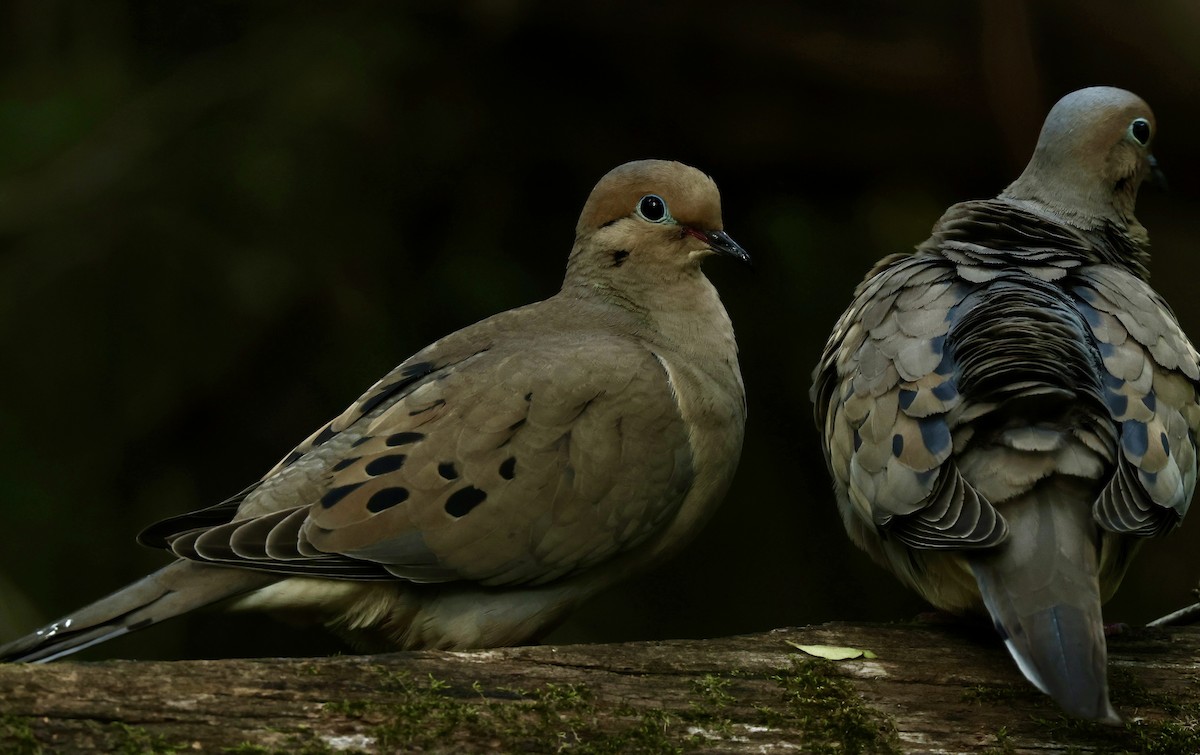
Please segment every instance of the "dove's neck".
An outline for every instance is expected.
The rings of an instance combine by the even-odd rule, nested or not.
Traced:
[[[1118,228],[1132,236],[1145,235],[1145,230],[1133,214],[1133,203],[1136,198],[1136,189],[1131,196],[1125,190],[1116,196],[1110,191],[1076,191],[1068,187],[1049,188],[1035,180],[1028,180],[1024,174],[998,197],[1040,209],[1046,214],[1069,226],[1087,232],[1107,227]]]
[[[621,318],[629,318],[636,336],[663,353],[678,354],[686,362],[715,376],[738,375],[737,349],[731,322],[715,288],[699,269],[695,268],[677,275],[657,277],[648,281],[624,281],[618,286],[603,277],[565,282],[562,295],[598,303],[604,308],[616,310]]]
[[[1130,150],[1117,148],[1100,149],[1090,140],[1082,138],[1073,130],[1059,127],[1043,134],[1030,161],[1020,176],[1005,189],[1000,197],[1041,203],[1072,226],[1085,230],[1108,224],[1124,227],[1140,227],[1134,215],[1138,189],[1149,172],[1149,161],[1143,156],[1130,158]]]
[[[1012,202],[1030,211],[1075,229],[1096,240],[1101,248],[1114,250],[1122,256],[1128,255],[1130,265],[1144,270],[1148,257],[1149,238],[1146,229],[1138,222],[1134,211],[1142,174],[1136,172],[1111,180],[1103,178],[1100,170],[1080,159],[1055,160],[1053,150],[1038,149],[1033,159],[1019,178],[1007,187],[998,198]],[[1124,260],[1104,260],[1120,264]]]
[[[731,322],[714,286],[703,274],[697,272],[694,276],[671,287],[655,287],[645,293],[645,298],[651,305],[648,310],[648,316],[653,325],[647,339],[659,342],[682,354],[689,355],[700,363],[718,357],[723,363],[732,361],[735,368],[737,350]]]
[[[1065,225],[1077,231],[1086,241],[1094,261],[1124,267],[1144,279],[1148,279],[1149,247],[1149,237],[1145,228],[1134,218],[1124,219],[1113,213],[1102,215],[1066,211],[1062,205],[1035,198],[1020,198],[1012,196],[1007,191],[999,197],[1012,205],[1053,224]]]

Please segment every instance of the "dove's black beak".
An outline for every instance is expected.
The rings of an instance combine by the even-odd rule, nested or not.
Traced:
[[[1153,155],[1148,155],[1148,162],[1150,169],[1150,175],[1149,180],[1150,184],[1161,191],[1167,191],[1169,188],[1166,176],[1159,166],[1158,162]]]
[[[747,252],[724,231],[706,231],[687,227],[685,233],[707,243],[713,252],[724,256],[732,257],[745,264],[751,264],[751,259]]]

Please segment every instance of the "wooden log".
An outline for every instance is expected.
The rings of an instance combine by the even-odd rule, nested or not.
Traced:
[[[117,661],[0,666],[0,752],[233,752],[237,753],[436,752],[987,753],[1200,752],[1200,628],[1130,629],[1110,640],[1110,678],[1114,703],[1127,721],[1120,728],[1070,720],[1022,678],[996,638],[975,627],[924,624],[872,625],[827,624],[730,638],[598,645],[542,646],[467,652],[419,652],[321,658],[158,662]],[[835,660],[811,655],[799,646],[828,646],[868,651],[870,656]]]

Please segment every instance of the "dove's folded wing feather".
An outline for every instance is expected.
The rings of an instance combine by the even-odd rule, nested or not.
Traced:
[[[1093,507],[1096,520],[1109,531],[1140,535],[1156,535],[1171,530],[1185,514],[1195,488],[1197,472],[1195,437],[1200,428],[1200,405],[1197,400],[1197,386],[1200,375],[1198,354],[1182,331],[1165,301],[1142,280],[1114,267],[1092,267],[1085,270],[1072,290],[1099,345],[1104,373],[1104,400],[1113,418],[1120,426],[1120,453],[1115,474]]]
[[[571,574],[639,544],[673,514],[693,481],[689,441],[664,368],[652,352],[633,339],[598,332],[586,339],[536,332],[498,342],[470,332],[508,329],[503,318],[469,329],[462,344],[452,343],[418,354],[378,384],[344,414],[303,444],[240,503],[240,511],[216,526],[195,527],[176,519],[177,532],[165,537],[173,551],[186,558],[281,572],[347,579],[471,580],[490,585],[537,584]],[[586,358],[597,350],[607,355],[602,363]]]
[[[953,411],[961,404],[958,369],[945,342],[959,305],[972,289],[945,259],[924,256],[891,257],[885,266],[876,268],[859,289],[852,304],[835,329],[817,369],[813,392],[819,424],[825,431],[827,460],[834,476],[861,517],[915,547],[952,549],[991,546],[1005,538],[1006,526],[990,504],[963,479],[951,457],[953,446],[950,423]]]

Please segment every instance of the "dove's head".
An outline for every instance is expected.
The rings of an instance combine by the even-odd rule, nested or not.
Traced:
[[[582,211],[577,228],[576,241],[567,268],[567,280],[621,286],[623,282],[669,280],[698,275],[701,260],[714,254],[730,256],[748,263],[749,255],[723,231],[719,191],[711,178],[695,168],[674,161],[642,160],[620,165],[603,177],[592,191]]]
[[[1150,149],[1156,130],[1155,118],[1148,105],[1133,93],[1113,87],[1092,87],[1073,92],[1063,97],[1050,111],[1043,126],[1033,157],[1021,177],[1006,189],[1003,196],[1040,202],[1078,227],[1089,228],[1111,221],[1125,227],[1140,229],[1134,214],[1137,191],[1142,182],[1153,174],[1160,176]]]

